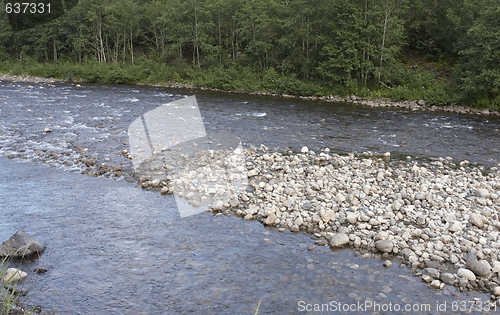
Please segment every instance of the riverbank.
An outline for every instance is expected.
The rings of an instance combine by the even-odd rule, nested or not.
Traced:
[[[94,75],[88,74],[88,79],[83,79],[78,75],[72,73],[64,76],[67,79],[59,79],[52,77],[44,77],[25,75],[16,75],[6,74],[0,75],[0,80],[14,82],[51,83],[58,82],[77,83],[95,83],[99,82],[112,83],[123,83],[147,86],[214,91],[228,93],[257,95],[310,100],[316,100],[330,102],[343,102],[350,103],[377,108],[402,108],[414,111],[437,111],[454,112],[464,114],[490,116],[500,116],[500,110],[496,110],[485,108],[475,108],[466,106],[454,105],[442,105],[438,106],[420,99],[396,101],[389,97],[381,97],[349,95],[350,96],[329,95],[325,90],[319,91],[320,87],[306,87],[308,86],[295,87],[304,83],[298,81],[288,82],[284,78],[278,79],[273,78],[268,80],[273,82],[278,86],[270,86],[266,83],[264,88],[257,86],[252,87],[250,81],[246,87],[231,85],[226,85],[230,88],[224,88],[208,87],[211,81],[207,79],[201,79],[199,83],[189,82],[182,82],[181,77],[176,72],[165,75],[166,81],[159,78],[151,80],[138,80],[126,77],[125,73],[117,72],[109,74],[109,78],[105,79],[96,74]],[[266,89],[275,90],[280,90],[283,92],[274,92],[266,91]],[[289,91],[295,91],[299,93],[290,94]],[[304,96],[300,91],[308,91]],[[274,82],[280,80],[284,82]],[[47,73],[52,74],[51,70]],[[388,89],[387,93],[391,93]]]
[[[305,232],[316,236],[316,246],[329,246],[333,248],[350,247],[367,257],[387,258],[398,255],[426,284],[435,289],[442,289],[446,286],[455,286],[462,290],[477,290],[491,293],[492,298],[500,301],[500,216],[500,172],[498,167],[492,167],[487,172],[464,161],[456,162],[450,157],[433,159],[429,164],[412,161],[391,160],[389,152],[383,155],[367,152],[357,155],[351,154],[344,156],[333,154],[327,149],[317,154],[304,147],[301,153],[287,155],[269,151],[267,147],[244,149],[246,171],[250,186],[242,193],[226,194],[217,190],[208,180],[205,185],[203,179],[223,174],[219,156],[211,160],[212,152],[199,152],[195,159],[180,155],[177,162],[165,162],[166,178],[140,173],[139,187],[183,196],[190,203],[199,205],[199,199],[214,198],[210,210],[217,214],[236,215],[248,220],[257,220],[280,231]],[[176,173],[170,164],[183,165],[183,172]],[[223,190],[237,192],[237,187],[221,186]],[[201,166],[200,160],[207,162]]]

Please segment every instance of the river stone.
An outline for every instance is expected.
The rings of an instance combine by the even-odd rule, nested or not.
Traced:
[[[352,213],[351,213],[347,215],[347,221],[351,224],[355,224],[357,222],[358,218],[358,214]]]
[[[484,223],[483,224],[482,216],[478,214],[474,213],[473,213],[470,215],[469,222],[477,227],[481,228],[482,227]]]
[[[500,286],[497,286],[492,289],[492,293],[496,296],[500,296]]]
[[[283,204],[285,207],[290,208],[292,207],[294,201],[293,198],[288,198]]]
[[[381,231],[377,233],[374,238],[374,241],[383,240],[384,240],[388,239],[389,235],[390,234],[386,231]]]
[[[462,230],[462,226],[461,226],[460,222],[455,221],[449,228],[450,231],[453,232],[457,232]]]
[[[472,281],[476,280],[476,276],[475,275],[471,270],[463,268],[459,268],[457,272],[457,275],[460,277],[465,278],[470,281]]]
[[[496,273],[500,272],[500,262],[498,261],[493,261],[492,272]]]
[[[375,242],[375,246],[378,251],[385,253],[389,253],[391,252],[393,248],[393,244],[392,241],[388,240],[379,240]]]
[[[217,211],[222,209],[223,207],[223,201],[219,200],[217,200],[213,203],[212,208],[212,209]]]
[[[482,262],[481,261],[473,260],[468,260],[466,264],[467,269],[471,270],[476,276],[485,277],[489,277],[491,274],[491,268]]]
[[[440,277],[440,280],[444,283],[448,285],[453,285],[455,282],[455,278],[453,274],[449,273],[442,273]]]
[[[490,196],[490,194],[488,190],[486,189],[478,189],[476,192],[477,196],[481,198],[489,198]]]
[[[27,277],[27,273],[15,268],[8,268],[5,272],[2,278],[2,282],[5,283],[17,282],[22,280],[26,278]]]
[[[438,280],[434,280],[431,282],[431,286],[436,289],[440,289],[441,287],[441,282]]]
[[[308,153],[309,151],[308,147],[307,146],[303,146],[301,150],[301,153]]]
[[[273,225],[275,221],[277,218],[277,216],[273,213],[271,214],[264,220],[264,224],[267,225]]]
[[[427,275],[434,279],[439,279],[440,275],[439,271],[437,269],[433,268],[424,268],[422,272],[423,275]]]
[[[347,234],[343,233],[334,233],[330,241],[330,246],[333,247],[341,247],[349,243],[349,238]]]
[[[41,253],[46,247],[23,231],[19,230],[12,236],[6,241],[0,245],[0,257],[23,258],[21,257],[30,256],[36,253]]]

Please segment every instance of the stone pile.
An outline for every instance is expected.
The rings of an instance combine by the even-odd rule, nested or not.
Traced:
[[[277,227],[280,231],[305,232],[313,234],[318,238],[317,244],[335,247],[349,246],[368,256],[399,256],[432,287],[441,289],[446,285],[454,285],[464,289],[488,290],[495,296],[500,296],[500,216],[500,173],[495,166],[486,173],[464,161],[456,164],[450,157],[435,159],[428,163],[420,163],[409,159],[405,161],[390,161],[390,153],[379,155],[369,152],[356,156],[352,154],[344,156],[330,153],[328,149],[318,154],[304,147],[299,154],[271,152],[264,146],[244,150],[245,160],[243,164],[233,165],[238,174],[244,173],[248,178],[248,186],[245,191],[236,189],[226,194],[211,193],[212,211],[216,213],[235,214],[249,220],[259,220],[265,225]],[[185,174],[175,179],[181,187],[197,189],[195,177],[209,176],[218,170],[227,169],[228,164],[215,158],[198,173]],[[174,193],[171,180],[175,177],[169,174],[162,179],[145,176],[141,177],[142,188],[159,188],[165,193]],[[205,188],[198,186],[201,196]],[[232,188],[227,186],[220,186],[222,190]]]

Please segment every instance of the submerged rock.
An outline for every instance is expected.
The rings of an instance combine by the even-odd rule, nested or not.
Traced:
[[[46,247],[25,232],[20,230],[12,236],[6,241],[0,245],[0,257],[19,258],[27,257],[32,255],[36,253],[41,253]]]

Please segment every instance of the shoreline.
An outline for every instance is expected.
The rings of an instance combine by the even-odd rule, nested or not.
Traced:
[[[145,169],[157,171],[136,173],[137,187],[182,197],[186,202],[198,207],[210,200],[209,211],[217,215],[235,215],[246,220],[256,220],[281,232],[299,232],[315,235],[315,246],[328,246],[334,249],[346,247],[358,252],[364,257],[386,258],[385,267],[391,267],[390,257],[400,257],[410,270],[431,288],[441,290],[448,286],[454,286],[463,291],[471,290],[490,293],[494,300],[500,305],[500,176],[499,166],[492,167],[489,174],[484,174],[479,167],[471,165],[466,161],[456,162],[451,158],[439,158],[429,163],[412,161],[390,160],[390,152],[382,155],[365,152],[359,156],[352,154],[345,156],[332,153],[326,149],[317,154],[304,147],[301,152],[287,155],[271,151],[262,144],[259,148],[243,149],[245,160],[240,161],[239,172],[248,178],[248,187],[243,191],[223,179],[214,186],[212,178],[224,170],[217,161],[234,157],[230,150],[217,153],[200,151],[193,157],[158,156],[145,164]],[[238,170],[236,164],[228,167],[232,170]],[[170,165],[183,165],[181,170]]]
[[[131,85],[183,89],[188,89],[219,92],[231,94],[241,94],[278,97],[285,98],[307,100],[313,100],[331,102],[341,102],[354,104],[374,108],[399,108],[408,109],[414,111],[428,111],[435,112],[442,111],[469,115],[486,116],[500,116],[500,110],[481,109],[457,105],[438,106],[432,105],[427,105],[424,100],[416,100],[394,101],[382,98],[376,99],[364,99],[355,95],[344,97],[332,95],[326,96],[297,96],[286,94],[279,94],[259,91],[249,92],[230,91],[219,89],[203,87],[197,87],[189,83],[169,82],[153,84],[145,82],[138,82]],[[87,83],[86,82],[77,80],[69,81],[59,79],[29,76],[19,76],[4,74],[0,74],[0,81],[34,83],[52,83],[61,82],[71,84]]]

